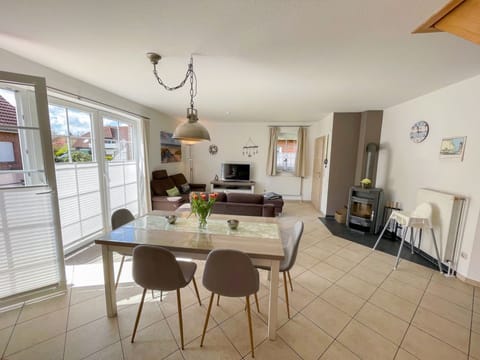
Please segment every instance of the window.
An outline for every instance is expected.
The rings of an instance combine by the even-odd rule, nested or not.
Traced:
[[[276,149],[277,153],[277,161],[276,165],[278,173],[294,173],[295,169],[295,164],[297,152],[297,128],[282,128],[278,136]]]
[[[139,173],[136,149],[138,145],[137,131],[138,121],[120,116],[104,113],[90,107],[58,100],[52,98],[49,105],[52,139],[52,147],[55,163],[64,252],[68,253],[91,241],[93,236],[109,226],[111,213],[118,208],[126,207],[135,214],[139,212],[138,179]]]

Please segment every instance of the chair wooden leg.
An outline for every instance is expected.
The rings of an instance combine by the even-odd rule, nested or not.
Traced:
[[[256,304],[257,312],[260,313],[259,304],[257,293],[254,294]]]
[[[289,302],[288,294],[287,281],[287,277],[286,272],[283,272],[283,276],[284,284],[285,294],[287,310],[288,319],[290,319]]]
[[[147,289],[145,287],[142,294],[142,296],[141,301],[139,305],[139,308],[137,314],[136,320],[134,326],[133,332],[131,340],[131,344],[132,342],[133,344],[136,333],[139,321],[143,307],[143,305]]]
[[[125,256],[122,256],[122,257],[119,269],[116,280],[115,285],[115,290],[118,286],[118,285],[120,277],[124,262],[125,258]]]
[[[200,297],[197,286],[195,279],[196,278],[192,278],[195,291],[200,307],[202,304],[200,298]]]
[[[253,359],[254,357],[254,349],[253,334],[252,325],[251,312],[250,305],[249,296],[246,296],[247,311],[248,323],[249,327],[250,341],[252,356]]]
[[[217,306],[219,306],[220,296],[221,295],[217,294],[217,303],[216,301]]]
[[[212,292],[210,299],[206,317],[204,326],[202,334],[201,342],[200,346],[203,347],[203,344],[206,331],[208,324],[210,314],[213,301],[214,297],[214,293]]]
[[[179,324],[181,343],[181,349],[184,350],[184,345],[183,326],[182,313],[181,304],[180,289],[177,289],[177,302],[178,308]]]
[[[291,290],[293,293],[293,287],[290,273],[288,270],[287,273],[290,285]]]

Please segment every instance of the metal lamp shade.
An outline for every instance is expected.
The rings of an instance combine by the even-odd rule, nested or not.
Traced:
[[[201,124],[197,121],[190,120],[182,124],[177,127],[174,132],[172,138],[182,141],[188,142],[190,143],[194,143],[206,140],[210,141],[210,136],[207,129]]]

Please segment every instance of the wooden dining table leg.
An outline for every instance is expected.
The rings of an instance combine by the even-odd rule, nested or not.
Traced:
[[[102,257],[104,277],[105,295],[106,299],[107,317],[115,317],[117,313],[116,295],[115,286],[114,266],[113,261],[113,253],[110,249],[108,245],[102,245]]]
[[[271,340],[275,340],[276,336],[277,316],[278,294],[279,269],[280,261],[278,260],[271,260],[270,283],[269,303],[268,318],[268,338]]]

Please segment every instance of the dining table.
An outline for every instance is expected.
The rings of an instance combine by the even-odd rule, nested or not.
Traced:
[[[210,252],[215,249],[230,249],[242,251],[250,257],[254,265],[270,267],[269,282],[269,301],[267,335],[270,340],[274,340],[276,336],[279,270],[280,262],[284,257],[284,253],[277,218],[271,217],[244,216],[215,214],[211,214],[208,220],[206,228],[200,228],[196,217],[187,212],[180,212],[152,211],[112,231],[103,234],[96,239],[95,243],[101,246],[105,288],[106,309],[108,317],[115,317],[117,313],[113,253],[130,254],[135,246],[145,244],[159,246],[170,250],[176,257],[187,258],[194,260],[205,260]],[[236,229],[231,229],[226,221],[233,218],[240,222]],[[174,214],[178,217],[174,224],[169,223],[165,216]]]

